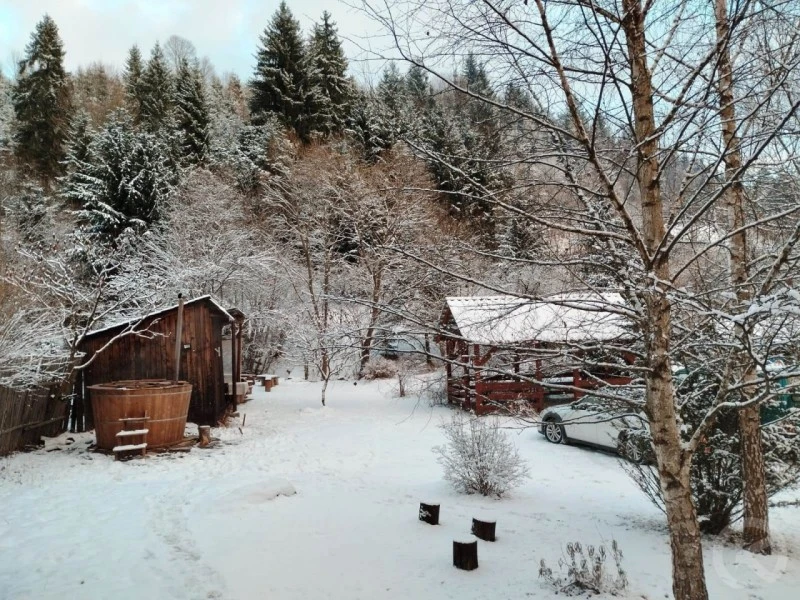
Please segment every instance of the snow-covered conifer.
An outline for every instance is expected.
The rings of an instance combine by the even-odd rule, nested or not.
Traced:
[[[71,111],[71,99],[69,81],[63,62],[65,54],[56,23],[46,14],[37,25],[26,48],[24,58],[19,62],[16,85],[13,92],[13,104],[16,117],[15,152],[21,163],[30,167],[47,181],[60,172]]]
[[[158,135],[135,129],[130,115],[123,111],[117,111],[111,117],[104,128],[95,135],[89,147],[88,157],[82,167],[65,176],[62,196],[80,206],[79,218],[87,232],[103,242],[112,242],[126,229],[140,231],[159,219],[177,183],[178,171],[168,149]]]
[[[306,122],[307,79],[306,66],[306,50],[303,43],[299,22],[295,19],[285,2],[282,2],[261,36],[255,72],[250,84],[252,95],[250,101],[250,110],[256,122],[265,119],[270,112],[276,114],[283,125],[294,130],[301,139],[305,139],[309,133]]]
[[[140,50],[135,44],[131,48],[127,57],[123,74],[123,81],[125,88],[126,99],[130,111],[137,123],[141,117],[144,98],[143,79],[145,68]]]
[[[204,161],[207,157],[210,143],[209,136],[210,116],[201,75],[198,69],[190,66],[187,59],[182,58],[178,66],[176,92],[176,115],[178,127],[182,134],[181,146],[183,158],[190,163],[196,163]]]
[[[344,128],[353,86],[346,76],[347,63],[335,23],[331,19],[331,15],[325,10],[321,22],[316,24],[309,44],[307,64],[311,98],[308,108],[311,127],[326,134],[338,132]]]
[[[175,98],[175,85],[160,44],[156,43],[153,49],[149,60],[141,78],[141,121],[149,131],[154,132],[161,131],[170,126],[173,117]]]

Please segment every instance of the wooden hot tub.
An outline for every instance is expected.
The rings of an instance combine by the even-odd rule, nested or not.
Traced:
[[[98,448],[111,450],[119,444],[117,435],[123,428],[125,418],[137,420],[147,416],[147,421],[142,421],[141,427],[148,430],[147,437],[147,448],[165,447],[180,442],[184,439],[184,433],[191,396],[192,384],[183,381],[153,380],[129,380],[111,382],[89,386],[89,390]]]

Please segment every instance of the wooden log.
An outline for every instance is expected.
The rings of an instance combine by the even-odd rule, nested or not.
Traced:
[[[439,525],[440,504],[432,504],[420,503],[419,514],[419,520],[432,525]]]
[[[469,542],[463,542],[453,541],[453,565],[459,569],[471,571],[478,568],[478,562],[477,541]]]
[[[211,439],[210,426],[205,425],[201,425],[199,428],[199,448],[207,447],[211,443]]]
[[[482,540],[492,542],[496,541],[495,532],[496,534],[496,522],[492,522],[484,521],[473,518],[472,523],[472,534]]]

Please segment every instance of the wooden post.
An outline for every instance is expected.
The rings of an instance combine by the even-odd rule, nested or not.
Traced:
[[[484,521],[473,518],[472,523],[472,534],[483,540],[492,542],[496,541],[495,533],[496,531],[496,522],[492,522]]]
[[[243,351],[242,346],[243,324],[243,320],[237,317],[236,320],[236,331],[237,349],[236,356],[237,360],[236,371],[237,376],[236,381],[240,380],[242,376],[242,357]]]
[[[463,542],[453,541],[453,563],[455,567],[464,570],[473,570],[478,568],[478,564],[477,541],[467,542]]]
[[[419,514],[419,520],[432,525],[439,525],[440,504],[432,504],[420,503]]]
[[[199,428],[199,447],[203,448],[208,446],[211,442],[210,430],[210,426],[206,425],[200,425]]]
[[[174,363],[175,374],[174,381],[177,382],[180,380],[180,368],[181,358],[182,340],[183,318],[183,301],[182,294],[178,293],[178,298],[177,325],[176,329],[175,352],[175,365]]]
[[[236,327],[235,321],[230,323],[231,331],[231,386],[232,406],[236,407],[236,390],[235,385],[237,380],[236,377],[236,371],[235,367],[236,363],[236,348],[237,348],[235,331]]]
[[[479,392],[479,387],[481,379],[481,374],[479,368],[481,358],[480,355],[480,346],[474,343],[473,350],[474,355],[473,360],[474,371],[473,383],[475,391],[475,407],[474,405],[475,414],[480,416],[485,412],[484,409],[483,398]]]

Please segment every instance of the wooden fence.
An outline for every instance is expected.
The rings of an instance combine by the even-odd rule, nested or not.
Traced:
[[[20,390],[0,386],[0,456],[19,450],[30,444],[37,444],[41,436],[55,436],[65,431],[68,412],[68,403],[63,400],[58,388],[35,388],[28,390]]]

